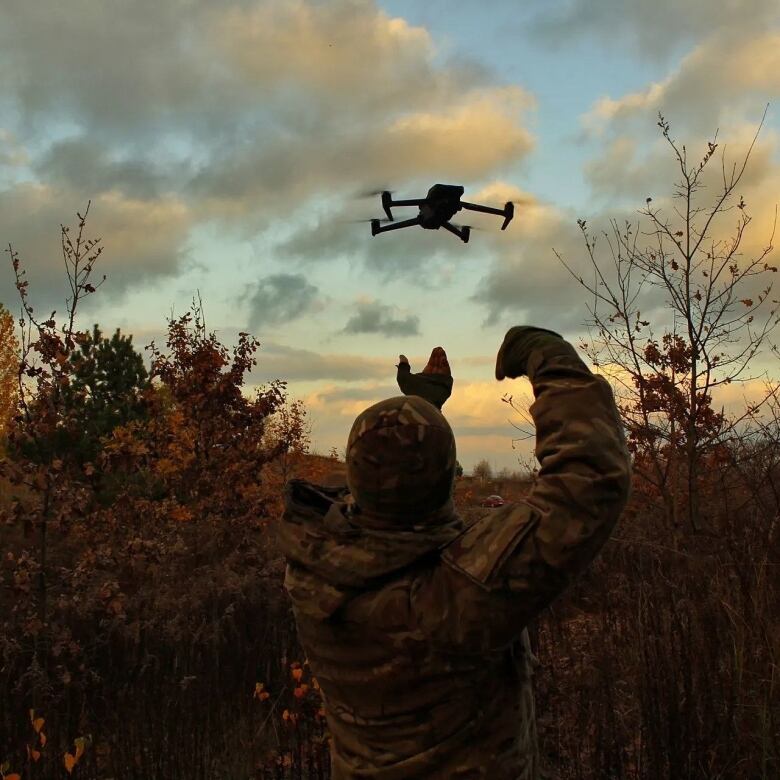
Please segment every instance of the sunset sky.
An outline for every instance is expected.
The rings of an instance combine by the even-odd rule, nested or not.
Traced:
[[[66,286],[59,243],[59,223],[72,224],[91,198],[90,234],[102,237],[107,283],[86,303],[81,323],[133,334],[137,347],[163,339],[167,316],[183,313],[200,290],[208,325],[228,345],[245,329],[262,341],[253,384],[282,378],[310,410],[316,450],[343,449],[352,420],[367,406],[398,392],[394,369],[400,352],[420,371],[434,345],[446,348],[456,383],[444,410],[456,434],[459,459],[467,470],[481,458],[512,469],[531,446],[512,449],[515,416],[501,397],[529,395],[527,380],[498,383],[493,376],[494,356],[508,327],[524,323],[554,329],[576,344],[588,319],[587,298],[552,253],[556,248],[574,267],[588,268],[576,218],[605,229],[610,217],[633,218],[649,196],[662,205],[673,194],[674,163],[655,123],[660,110],[672,124],[672,134],[698,158],[716,131],[730,161],[747,147],[769,102],[767,117],[741,190],[752,217],[745,255],[767,244],[780,194],[780,3],[776,0],[585,0],[473,3],[456,0],[314,1],[94,0],[5,0],[0,7],[0,244],[15,246],[28,270],[35,309],[63,312]],[[402,197],[421,197],[434,182],[462,184],[468,200],[501,206],[508,198],[519,201],[514,222],[502,233],[498,217],[456,219],[482,228],[465,245],[448,233],[415,228],[372,238],[366,218],[382,215],[378,197],[359,198],[361,192],[389,188]],[[16,313],[19,306],[7,253],[0,268],[0,301]],[[767,355],[763,367],[778,374]]]

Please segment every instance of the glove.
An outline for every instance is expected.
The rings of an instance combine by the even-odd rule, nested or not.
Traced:
[[[514,326],[508,331],[497,354],[495,372],[496,379],[500,381],[506,377],[515,378],[526,375],[530,356],[533,350],[545,349],[546,354],[551,350],[556,354],[576,354],[573,347],[565,341],[560,334],[546,329],[529,326]]]
[[[410,365],[407,358],[403,355],[399,355],[399,363],[397,367],[397,381],[400,389],[406,395],[417,395],[428,401],[441,410],[442,406],[451,394],[453,383],[450,367],[444,349],[440,347],[435,347],[432,352],[427,365],[421,373],[412,374]]]

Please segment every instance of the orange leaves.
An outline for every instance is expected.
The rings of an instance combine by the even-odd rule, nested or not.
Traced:
[[[295,688],[293,693],[296,698],[301,699],[304,697],[310,686],[307,684],[302,684]]]
[[[77,760],[75,756],[68,752],[64,753],[64,765],[67,772],[71,774],[77,762]]]
[[[74,740],[75,749],[74,753],[66,752],[63,758],[65,769],[71,775],[74,768],[84,753],[87,746],[91,743],[91,739],[88,737],[79,737]]]
[[[253,697],[260,701],[264,701],[270,698],[270,693],[266,690],[263,683],[257,682],[254,690]]]
[[[747,299],[741,299],[740,302],[749,308],[753,306],[753,300],[749,298],[745,298]]]
[[[16,407],[18,390],[17,385],[17,373],[20,359],[18,342],[16,337],[13,318],[9,311],[0,304],[0,436],[2,436],[10,423]]]
[[[30,709],[30,717],[31,723],[37,735],[41,730],[45,722],[45,719],[41,717],[36,718],[33,709]]]
[[[0,777],[3,780],[21,780],[21,776],[17,773],[8,773],[10,769],[10,764],[7,760],[0,765]]]
[[[187,522],[192,520],[193,516],[191,511],[186,507],[178,505],[171,509],[169,514],[172,519],[177,522]]]

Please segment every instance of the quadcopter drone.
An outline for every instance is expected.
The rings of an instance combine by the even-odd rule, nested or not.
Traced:
[[[464,209],[503,216],[504,220],[501,230],[505,230],[514,215],[514,206],[512,202],[507,202],[503,209],[499,209],[460,201],[464,191],[462,186],[454,185],[436,184],[429,189],[426,198],[393,201],[391,191],[382,191],[381,196],[382,207],[387,215],[387,221],[394,223],[382,225],[382,220],[371,219],[371,228],[372,236],[384,232],[417,225],[427,229],[438,229],[442,227],[459,237],[464,243],[469,241],[471,226],[456,226],[449,221],[459,210]],[[398,206],[419,206],[419,212],[417,217],[395,223],[390,209]]]

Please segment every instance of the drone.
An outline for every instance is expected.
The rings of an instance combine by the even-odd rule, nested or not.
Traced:
[[[388,221],[394,223],[382,225],[380,219],[370,219],[372,236],[385,232],[417,225],[427,229],[437,230],[442,227],[459,237],[465,243],[469,241],[471,226],[456,226],[449,221],[456,213],[462,209],[503,216],[504,221],[500,230],[505,230],[514,215],[514,206],[511,201],[506,203],[503,209],[499,209],[460,201],[465,189],[457,185],[435,184],[429,190],[426,197],[421,199],[393,200],[391,191],[381,191],[381,202]],[[391,209],[400,206],[419,206],[419,212],[417,217],[398,222],[394,221]]]

